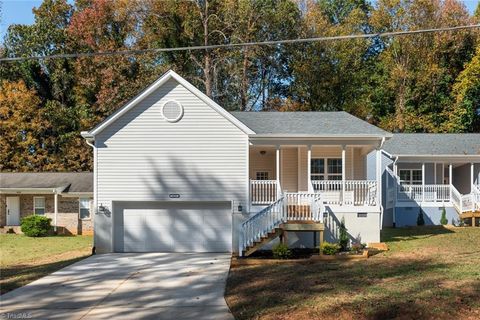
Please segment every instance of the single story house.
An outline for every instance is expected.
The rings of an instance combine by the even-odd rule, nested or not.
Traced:
[[[383,165],[384,213],[383,226],[415,226],[420,210],[424,217],[425,225],[439,225],[442,213],[445,209],[448,222],[458,223],[459,217],[471,214],[480,210],[480,134],[434,134],[413,133],[409,134],[396,134],[383,145]]]
[[[263,245],[276,235],[278,228],[288,231],[288,243],[293,246],[316,246],[321,239],[336,240],[339,224],[343,218],[352,241],[365,242],[379,242],[382,223],[381,175],[382,145],[393,135],[345,112],[296,112],[274,113],[228,112],[175,72],[169,71],[103,122],[82,135],[93,149],[94,159],[94,176],[95,244],[96,252],[141,252],[156,251],[179,252],[235,252],[247,254]],[[374,178],[367,178],[367,159],[373,151],[376,166]]]
[[[31,214],[44,215],[52,219],[52,224],[58,233],[71,234],[93,234],[93,172],[52,172],[30,173],[9,173],[1,172],[0,177],[0,225],[5,231],[19,226],[22,218]]]

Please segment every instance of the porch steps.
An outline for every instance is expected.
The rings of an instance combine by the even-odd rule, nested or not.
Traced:
[[[477,218],[480,218],[480,211],[469,211],[461,214],[460,215],[460,219],[465,221],[466,220],[470,220],[471,222],[471,226],[473,227],[477,226],[475,222],[476,217]]]
[[[244,256],[248,256],[250,255],[272,240],[278,237],[278,236],[282,235],[283,231],[281,228],[276,228],[276,229],[269,233],[264,237],[262,237],[259,241],[255,241],[251,246],[248,246],[244,252]]]

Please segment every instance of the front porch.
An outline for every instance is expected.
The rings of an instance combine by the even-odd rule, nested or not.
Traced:
[[[280,199],[284,195],[288,194],[289,205],[301,205],[306,203],[298,202],[301,197],[294,198],[292,194],[308,194],[321,196],[323,204],[338,207],[379,207],[379,197],[378,180],[374,171],[375,179],[367,179],[367,156],[375,149],[371,146],[357,146],[338,145],[324,146],[320,145],[294,146],[289,145],[283,146],[259,146],[255,145],[250,147],[249,156],[249,195],[250,199],[249,212],[256,212]]]
[[[415,162],[406,160],[394,162],[391,167],[386,169],[386,209],[394,207],[410,207],[414,206],[427,207],[453,207],[460,216],[462,213],[480,211],[480,187],[479,182],[480,168],[480,164],[472,162],[468,163],[458,161],[456,162]]]

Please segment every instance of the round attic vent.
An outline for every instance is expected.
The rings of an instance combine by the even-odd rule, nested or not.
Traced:
[[[171,122],[176,122],[180,120],[183,116],[183,111],[184,113],[183,107],[180,103],[176,101],[171,100],[166,102],[165,102],[161,109],[161,112],[166,121]]]

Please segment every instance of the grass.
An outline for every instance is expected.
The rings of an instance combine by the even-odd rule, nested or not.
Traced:
[[[384,229],[381,240],[387,242],[390,250],[363,261],[343,262],[244,266],[232,269],[227,284],[226,299],[236,319],[310,319],[314,318],[331,319],[480,319],[480,228],[465,228],[424,227],[403,229]]]
[[[23,235],[9,234],[0,234],[0,292],[2,294],[15,289],[82,259],[91,254],[92,240],[92,236],[55,236],[35,238],[27,237]]]

